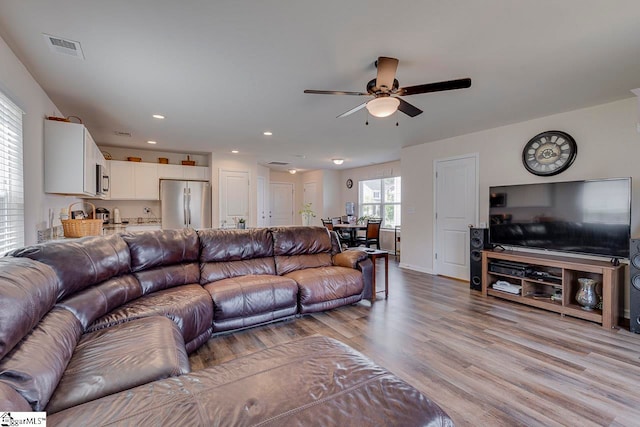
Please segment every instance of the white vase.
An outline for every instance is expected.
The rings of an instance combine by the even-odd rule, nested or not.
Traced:
[[[310,224],[310,216],[302,214],[302,222],[303,226],[309,226]]]

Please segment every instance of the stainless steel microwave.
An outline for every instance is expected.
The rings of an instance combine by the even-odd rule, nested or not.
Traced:
[[[96,168],[96,195],[105,195],[109,192],[110,180],[109,176],[104,166],[97,163]]]

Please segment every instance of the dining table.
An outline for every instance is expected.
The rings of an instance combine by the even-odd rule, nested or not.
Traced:
[[[347,231],[349,235],[349,241],[347,242],[348,246],[355,246],[356,242],[357,232],[360,230],[366,230],[368,226],[364,224],[350,223],[342,223],[333,225],[334,230],[338,231],[339,234],[342,235],[341,231]]]

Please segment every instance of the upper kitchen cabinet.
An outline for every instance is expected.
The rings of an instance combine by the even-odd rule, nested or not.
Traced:
[[[209,168],[205,166],[188,166],[169,164],[157,164],[158,170],[158,179],[176,179],[199,180],[209,180]]]
[[[97,192],[98,184],[96,171],[97,165],[103,162],[102,155],[85,126],[81,124],[49,120],[44,121],[44,184],[46,193],[51,193],[95,197]]]
[[[108,162],[110,171],[110,200],[159,200],[159,179],[166,179],[209,180],[209,167],[188,166],[140,162],[120,161],[113,160]]]
[[[110,177],[111,181],[110,200],[159,200],[159,194],[158,165],[151,163],[143,163],[124,161],[110,161]]]

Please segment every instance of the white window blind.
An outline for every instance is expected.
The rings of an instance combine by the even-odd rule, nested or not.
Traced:
[[[10,250],[24,246],[24,200],[23,165],[22,111],[0,91],[0,254],[4,254]]]

